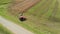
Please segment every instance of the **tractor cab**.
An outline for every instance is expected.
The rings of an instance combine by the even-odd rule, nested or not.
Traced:
[[[25,12],[21,12],[19,16],[19,20],[22,21],[26,21],[28,19],[22,14]]]
[[[21,21],[26,21],[26,17],[22,16],[20,16],[19,19]]]

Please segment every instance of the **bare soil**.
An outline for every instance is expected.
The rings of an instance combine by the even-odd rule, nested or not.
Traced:
[[[19,14],[22,12],[26,12],[26,10],[30,8],[39,2],[41,1],[39,0],[15,0],[9,5],[8,9],[9,7],[9,12],[12,14],[16,14],[14,15]]]

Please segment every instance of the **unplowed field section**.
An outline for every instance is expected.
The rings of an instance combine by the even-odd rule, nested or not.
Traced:
[[[17,13],[23,12],[30,8],[37,3],[41,1],[39,0],[25,0],[23,1],[19,3],[20,2],[12,3],[9,7],[10,12],[14,14],[19,14]]]

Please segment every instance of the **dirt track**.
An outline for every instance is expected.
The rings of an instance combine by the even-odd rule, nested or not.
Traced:
[[[16,0],[18,1],[13,2],[9,7],[10,12],[13,14],[19,14],[20,12],[24,12],[28,9],[30,8],[37,3],[41,1],[39,0],[26,0],[20,1]]]
[[[1,24],[5,27],[11,31],[15,34],[35,34],[31,32],[18,25],[8,20],[7,20],[4,18],[0,16],[0,24]]]

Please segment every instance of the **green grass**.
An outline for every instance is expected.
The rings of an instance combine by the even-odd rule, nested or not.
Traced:
[[[6,28],[4,27],[0,24],[0,34],[14,34]]]
[[[13,21],[13,22],[15,22],[16,24],[20,25],[26,28],[27,29],[35,33],[35,34],[60,34],[60,22],[59,21],[60,21],[59,19],[60,19],[60,10],[59,10],[60,8],[58,8],[57,13],[55,14],[55,16],[52,16],[52,14],[54,14],[54,13],[51,13],[54,12],[56,5],[57,5],[57,7],[60,7],[60,6],[59,6],[56,4],[57,3],[56,0],[43,0],[28,10],[27,10],[27,12],[24,14],[27,17],[27,21],[24,22],[21,22],[18,20],[17,15],[15,16],[8,14],[8,12],[7,12],[7,6],[8,6],[8,4],[5,5],[2,5],[2,7],[0,6],[0,15],[8,19],[9,20]],[[54,19],[59,20],[59,21],[56,22],[56,21],[54,21]],[[53,17],[56,17],[53,19]],[[51,17],[50,17],[51,16]],[[52,18],[51,18],[52,17]]]

